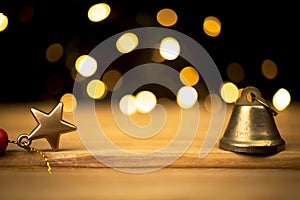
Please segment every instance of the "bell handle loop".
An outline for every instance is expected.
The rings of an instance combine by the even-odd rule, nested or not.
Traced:
[[[261,96],[261,94],[259,90],[255,87],[251,86],[249,86],[243,89],[240,97],[237,102],[237,104],[244,105],[250,105],[248,106],[255,104],[259,105],[260,103],[253,100],[253,96]],[[252,100],[250,100],[246,97],[250,94],[252,98]]]
[[[247,86],[249,87],[244,88],[241,94],[241,98],[242,98],[247,101],[249,102],[249,100],[247,100],[247,95],[250,94],[251,94],[252,98],[254,96],[258,97],[256,96],[261,96],[261,94],[259,90],[255,87],[251,86]]]
[[[270,108],[272,107],[263,100],[258,97],[257,98],[254,94],[253,97],[255,100],[261,104],[270,112],[275,116],[278,114],[273,108]]]
[[[278,114],[267,102],[261,95],[260,91],[255,87],[251,86],[249,86],[244,89],[243,89],[239,102],[241,103],[252,104],[256,102],[256,104],[260,104],[264,106],[269,112],[275,116]],[[247,96],[248,94],[250,94],[252,99],[250,102],[247,98]]]

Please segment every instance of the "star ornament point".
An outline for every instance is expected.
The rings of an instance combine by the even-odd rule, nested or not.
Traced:
[[[61,134],[77,130],[76,126],[62,119],[63,109],[63,103],[59,102],[56,106],[50,113],[46,113],[37,109],[31,107],[31,111],[38,124],[35,128],[28,136],[28,140],[33,140],[42,138],[46,138],[51,147],[53,151],[57,151],[59,148],[59,142],[60,136]]]

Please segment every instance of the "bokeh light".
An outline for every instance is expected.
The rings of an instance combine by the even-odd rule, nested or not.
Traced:
[[[220,72],[222,76],[237,87],[245,87],[249,84],[255,83],[266,92],[267,98],[273,98],[271,91],[283,82],[290,92],[297,91],[297,81],[295,68],[288,69],[293,66],[293,60],[287,57],[298,58],[289,53],[289,48],[284,48],[284,55],[275,52],[281,44],[289,44],[294,42],[272,43],[269,33],[278,33],[278,27],[269,30],[270,23],[264,26],[262,18],[257,15],[257,21],[253,24],[241,19],[238,23],[228,18],[223,14],[216,12],[206,12],[198,15],[202,11],[194,7],[188,15],[179,9],[185,4],[154,4],[144,9],[133,9],[135,4],[117,2],[113,3],[99,1],[87,3],[74,2],[72,10],[68,2],[56,10],[57,5],[49,3],[49,10],[43,14],[39,5],[31,2],[26,2],[15,7],[5,3],[0,13],[0,27],[2,42],[3,58],[9,63],[8,55],[12,53],[11,42],[15,41],[21,48],[15,49],[20,51],[18,64],[12,65],[21,67],[15,72],[11,66],[8,73],[16,73],[18,79],[21,83],[23,77],[35,76],[40,70],[39,64],[43,66],[44,78],[40,76],[36,79],[29,78],[25,85],[29,92],[24,92],[24,98],[33,98],[39,90],[45,98],[54,95],[59,95],[67,89],[72,89],[72,81],[87,81],[87,77],[92,77],[102,65],[102,61],[87,55],[94,46],[99,44],[110,36],[123,30],[128,29],[125,33],[120,35],[113,48],[123,54],[135,51],[130,55],[124,55],[112,63],[111,69],[104,73],[100,80],[105,84],[107,91],[114,92],[117,81],[122,84],[122,73],[136,64],[129,63],[123,64],[125,59],[129,58],[127,62],[135,62],[139,63],[152,61],[170,65],[180,71],[179,78],[184,86],[196,86],[199,95],[201,76],[193,65],[183,58],[179,57],[186,48],[183,40],[173,34],[165,35],[157,40],[155,48],[145,50],[145,55],[139,47],[149,37],[144,37],[128,30],[138,25],[147,27],[151,26],[172,27],[184,32],[188,35],[197,37],[201,33],[205,36],[203,42],[213,42],[206,47],[215,55],[216,62],[222,66]],[[240,96],[240,92],[237,98],[235,89],[229,91],[230,85],[224,84],[221,99],[229,103],[234,103]],[[244,36],[258,30],[254,28],[267,29],[260,32],[262,37],[257,37],[252,42]],[[163,96],[164,90],[169,98],[174,95],[165,89],[158,91],[156,96]],[[35,68],[27,70],[21,66],[24,59],[28,65]],[[38,35],[44,36],[46,41],[33,42]],[[40,26],[35,26],[44,22],[46,32],[39,31]],[[15,32],[20,36],[10,41],[11,37],[5,38]],[[253,52],[251,61],[247,60],[246,53]],[[30,89],[37,81],[39,85],[36,90]],[[8,94],[4,98],[18,98]],[[225,50],[225,57],[220,54],[220,50]],[[223,37],[212,38],[218,36],[222,36],[222,32],[227,35]],[[259,47],[258,52],[252,50]],[[176,62],[168,62],[177,58]],[[287,33],[285,29],[279,31]],[[265,42],[259,39],[270,40]],[[299,98],[295,94],[293,98]]]
[[[287,108],[291,101],[291,96],[289,92],[284,88],[280,88],[274,95],[272,101],[273,105],[277,110],[281,111]]]
[[[165,59],[169,60],[173,60],[177,58],[180,54],[180,45],[178,41],[175,38],[171,37],[167,37],[163,39],[160,44],[160,48],[159,48],[161,56]]]
[[[236,102],[237,98],[238,100],[239,94],[239,90],[238,88],[234,83],[230,82],[224,82],[222,86],[221,85],[220,93],[223,100],[227,103],[232,103]]]
[[[195,88],[194,88],[190,86],[184,86],[180,88],[177,94],[177,99],[176,97],[177,103],[181,108],[183,108],[187,109],[193,107],[195,103],[196,103],[198,98],[198,94]]]
[[[138,37],[133,33],[125,33],[117,40],[116,44],[116,48],[117,48],[119,52],[124,53],[128,53],[132,51],[137,47],[138,43]]]
[[[229,64],[228,64],[226,72],[228,77],[232,82],[237,83],[241,82],[244,78],[244,74],[245,75],[243,67],[238,63],[237,62],[233,62]]]
[[[4,30],[5,30],[8,25],[8,20],[7,16],[2,13],[0,13],[0,32]]]
[[[155,107],[157,103],[157,99],[155,95],[152,92],[148,91],[139,91],[135,98],[135,105],[138,111],[142,113],[148,113],[152,111]]]
[[[102,99],[106,96],[107,92],[107,90],[106,86],[102,81],[95,79],[93,80],[91,80],[88,84],[86,89],[87,93],[91,98],[96,99]]]
[[[96,72],[97,68],[97,64],[98,66],[96,59],[88,55],[82,55],[76,59],[75,66],[76,69],[82,76],[87,77],[91,76],[92,75]]]
[[[58,43],[54,43],[54,44],[49,45],[47,49],[46,50],[46,59],[50,62],[55,62],[57,61],[62,57],[63,53],[64,49],[63,51],[63,47],[62,45]]]
[[[34,14],[34,10],[33,7],[29,6],[26,6],[25,8],[24,6],[20,12],[19,17],[20,21],[24,23],[30,21],[32,18]]]
[[[120,101],[119,103],[119,107],[122,113],[127,114],[125,115],[130,115],[135,113],[137,109],[136,110],[135,100],[135,96],[134,96],[130,94],[126,94],[128,95],[123,96]]]
[[[176,24],[178,17],[175,11],[169,8],[165,8],[163,9],[162,9],[158,12],[156,17],[158,22],[163,26],[167,27],[174,26],[172,25]]]
[[[64,106],[63,105],[63,110],[66,112],[71,112],[75,110],[73,109],[75,109],[77,105],[77,101],[75,96],[73,94],[69,93],[66,93],[60,98],[60,102],[62,102]]]
[[[203,29],[204,31],[208,36],[215,37],[219,35],[221,31],[221,24],[220,20],[216,17],[212,16],[209,16],[205,18],[203,25]]]
[[[197,71],[194,67],[188,66],[186,67],[185,67],[180,71],[179,76],[180,74],[180,79],[183,84],[189,86],[193,86],[197,84],[199,80],[199,75]]]
[[[269,59],[265,59],[262,64],[261,66],[262,74],[268,79],[273,79],[277,76],[278,70],[277,66],[275,62]]]
[[[102,77],[102,81],[106,84],[108,91],[110,91],[110,92],[114,90],[116,90],[119,88],[115,88],[116,83],[119,81],[119,83],[118,87],[120,87],[122,83],[122,74],[117,70],[111,69],[113,70],[109,70],[104,73]]]
[[[98,22],[102,21],[108,17],[110,15],[111,9],[109,5],[105,3],[99,3],[90,7],[88,11],[88,17],[90,21],[94,22]]]

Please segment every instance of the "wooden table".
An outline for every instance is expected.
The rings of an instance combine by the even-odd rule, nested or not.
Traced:
[[[50,146],[44,138],[32,141],[33,146],[45,152],[49,159],[52,167],[52,173],[48,174],[45,162],[39,154],[26,151],[15,144],[10,143],[4,155],[0,157],[0,196],[2,200],[11,199],[121,199],[237,199],[299,199],[300,193],[300,125],[299,120],[300,104],[293,101],[286,110],[280,112],[275,118],[276,125],[286,143],[286,149],[274,155],[266,156],[243,155],[219,149],[217,143],[206,157],[199,159],[199,149],[203,140],[204,126],[208,124],[207,117],[208,113],[200,106],[201,117],[199,130],[194,141],[185,153],[177,160],[162,169],[146,173],[128,173],[111,168],[97,160],[85,147],[77,131],[62,134],[60,138],[60,151],[52,152]],[[30,111],[31,106],[48,113],[58,102],[50,101],[7,104],[3,103],[0,106],[0,126],[7,131],[11,140],[15,140],[19,134],[30,133],[37,124]],[[172,102],[166,106],[170,122],[166,123],[166,134],[152,142],[142,142],[130,141],[125,134],[121,133],[111,118],[110,107],[104,104],[99,105],[100,112],[99,117],[106,131],[115,133],[110,139],[123,148],[133,151],[147,152],[163,145],[175,131],[178,109]],[[132,118],[141,124],[149,122],[148,116],[138,115]],[[107,152],[111,158],[126,163],[127,159],[113,152]],[[64,120],[74,123],[73,114],[64,112],[63,116]],[[229,104],[226,119],[227,124],[233,106]],[[148,167],[146,162],[145,166],[140,165],[135,167]]]

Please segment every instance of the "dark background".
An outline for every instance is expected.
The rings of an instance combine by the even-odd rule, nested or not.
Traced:
[[[72,47],[82,54],[87,54],[100,42],[117,33],[133,28],[142,27],[136,20],[137,15],[149,16],[144,25],[161,27],[156,20],[156,13],[163,8],[170,8],[177,12],[178,18],[177,24],[169,28],[182,32],[196,40],[205,48],[217,65],[224,80],[228,80],[226,73],[226,67],[231,62],[238,62],[245,70],[245,80],[237,84],[238,88],[250,85],[258,87],[266,98],[271,97],[278,89],[283,87],[289,91],[294,102],[300,100],[298,71],[299,65],[299,10],[296,1],[241,1],[237,2],[229,1],[190,1],[186,0],[120,1],[96,1],[74,0],[67,1],[49,0],[0,0],[0,11],[8,17],[9,22],[6,30],[0,32],[0,70],[1,75],[0,84],[0,102],[31,101],[53,98],[60,98],[65,92],[72,92],[73,80],[63,58],[57,62],[51,63],[46,60],[45,53],[48,46],[53,43],[57,42],[63,45],[65,49]],[[107,19],[98,23],[90,22],[87,17],[87,11],[93,4],[103,2],[111,6],[111,14]],[[217,37],[208,37],[203,30],[203,20],[208,16],[218,17],[222,24],[221,34]],[[261,74],[261,63],[266,59],[271,59],[277,64],[278,74],[274,80],[268,80]],[[32,6],[34,14],[30,21],[20,22],[20,11],[27,6]],[[57,85],[57,91],[48,91],[47,84],[49,77],[63,77]]]

